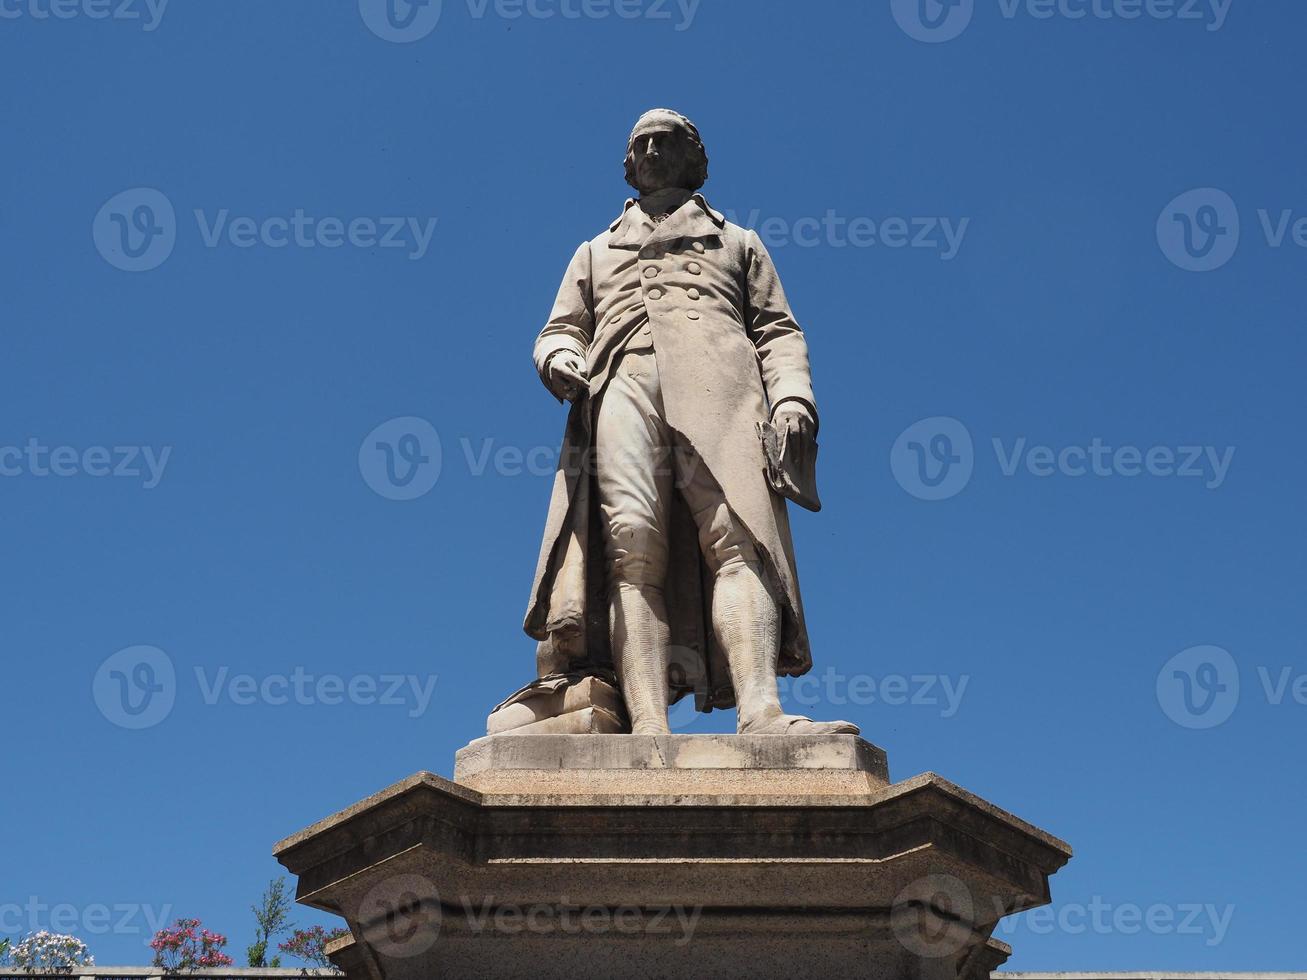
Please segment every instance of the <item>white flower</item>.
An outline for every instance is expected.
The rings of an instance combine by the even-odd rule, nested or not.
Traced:
[[[55,934],[43,929],[20,940],[10,951],[10,959],[13,965],[21,969],[42,970],[53,972],[65,971],[78,966],[94,966],[94,960],[85,944],[75,936]]]

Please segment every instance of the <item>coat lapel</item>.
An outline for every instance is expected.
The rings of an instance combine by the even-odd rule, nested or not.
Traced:
[[[622,215],[610,225],[609,247],[637,249],[646,244],[662,243],[683,238],[703,238],[719,235],[725,226],[726,220],[724,216],[710,207],[702,195],[696,193],[662,223],[655,226],[652,221],[637,205],[633,199],[628,199]]]
[[[697,193],[674,213],[657,226],[647,240],[649,244],[668,242],[683,238],[705,238],[719,235],[725,225],[725,218],[709,206],[704,197]]]
[[[653,227],[653,223],[637,205],[635,199],[627,199],[623,213],[610,227],[609,247],[616,248],[639,249]]]

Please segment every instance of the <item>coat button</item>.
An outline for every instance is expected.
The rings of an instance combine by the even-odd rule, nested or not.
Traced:
[[[653,266],[649,266],[645,268],[644,273],[645,277],[650,278],[656,277],[659,273],[658,267]]]
[[[691,320],[695,320],[699,319],[700,315],[697,310],[690,310],[686,312],[687,318]]]
[[[650,299],[657,300],[662,298],[664,292],[660,289],[655,287],[649,290],[648,296]]]
[[[690,300],[698,300],[700,297],[700,293],[698,289],[693,287],[687,288],[687,295]]]
[[[705,252],[705,248],[704,244],[700,241],[695,240],[692,244],[692,248],[698,253],[702,254]]]
[[[686,269],[690,274],[697,275],[701,273],[701,267],[699,263],[695,262],[690,262],[686,267]]]

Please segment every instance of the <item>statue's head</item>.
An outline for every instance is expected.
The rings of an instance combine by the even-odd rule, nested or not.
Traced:
[[[682,188],[693,192],[703,186],[708,176],[708,158],[698,130],[688,118],[670,109],[654,109],[642,114],[630,136],[625,161],[626,181],[643,195],[670,188]]]

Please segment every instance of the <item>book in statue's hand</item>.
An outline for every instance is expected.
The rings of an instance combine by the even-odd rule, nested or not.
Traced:
[[[769,484],[774,491],[808,510],[819,511],[821,506],[816,484],[816,461],[818,445],[815,439],[802,433],[791,434],[788,429],[778,428],[769,422],[759,422],[757,428],[765,459],[765,468]]]

